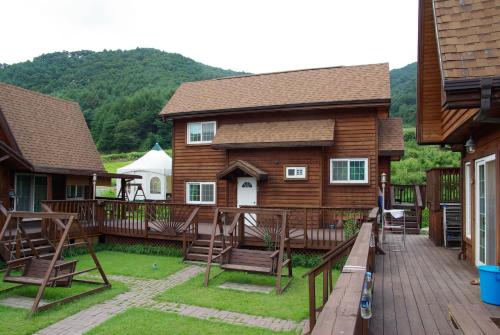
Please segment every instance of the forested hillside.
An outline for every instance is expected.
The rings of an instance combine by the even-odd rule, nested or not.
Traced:
[[[412,63],[402,68],[391,70],[390,74],[391,84],[391,116],[395,116],[402,117],[406,126],[415,126],[416,122],[416,87],[417,63]]]
[[[153,49],[123,50],[95,52],[91,51],[59,52],[42,55],[30,61],[10,65],[0,64],[0,80],[30,89],[79,102],[99,150],[104,153],[138,151],[148,150],[155,142],[159,142],[164,148],[170,148],[171,126],[158,120],[157,115],[167,100],[182,82],[200,80],[239,74],[238,72],[207,66],[178,54],[168,53]],[[391,70],[391,82],[392,98],[391,115],[403,117],[406,126],[413,126],[415,122],[416,63],[412,63],[403,68]]]
[[[170,125],[158,121],[157,115],[167,100],[182,82],[200,80],[239,74],[238,72],[212,67],[197,62],[178,54],[168,53],[153,49],[124,50],[95,52],[91,51],[59,52],[42,55],[30,61],[10,65],[0,64],[0,80],[30,89],[79,102],[99,150],[103,152],[118,152],[149,149],[156,141],[166,148],[170,147]]]

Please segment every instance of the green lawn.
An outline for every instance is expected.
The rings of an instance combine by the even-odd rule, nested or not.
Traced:
[[[93,305],[109,299],[127,290],[126,286],[120,283],[112,282],[112,288],[84,298],[38,313],[31,318],[28,315],[28,310],[0,306],[0,334],[11,335],[24,335],[31,334],[69,316],[74,314]],[[79,283],[74,283],[71,288],[47,288],[43,298],[50,301],[60,299],[88,289],[95,286]],[[25,296],[35,298],[38,287],[30,286],[23,287],[6,292],[0,294],[0,299],[10,296]],[[6,288],[9,284],[0,283],[0,289]]]
[[[172,288],[160,294],[156,299],[161,300],[213,308],[255,315],[300,321],[308,317],[308,289],[307,278],[300,278],[308,269],[298,267],[294,269],[294,278],[291,284],[283,294],[278,296],[273,292],[269,294],[244,292],[218,288],[223,282],[231,282],[275,286],[275,276],[225,271],[211,280],[208,288],[203,286],[203,273],[182,284]],[[320,277],[317,281],[317,301],[319,301],[319,295],[322,289]],[[216,275],[220,270],[213,267],[212,276]],[[334,269],[334,282],[340,273]],[[288,278],[284,277],[283,282]]]
[[[116,173],[117,169],[132,163],[132,161],[110,161],[108,162],[104,162],[104,167],[107,172],[112,173]]]
[[[131,276],[140,278],[161,279],[166,277],[182,269],[185,265],[180,257],[176,257],[134,254],[111,251],[101,251],[96,254],[106,274]],[[93,261],[89,255],[75,257],[79,260],[77,269],[81,269],[93,267]],[[153,264],[157,264],[157,269],[153,270]]]
[[[231,335],[235,334],[242,335],[295,334],[295,332],[274,332],[269,330],[229,324],[217,321],[199,319],[162,312],[136,308],[132,308],[114,317],[86,333],[88,335],[128,335],[146,333],[150,334],[187,335],[195,334],[216,335]]]

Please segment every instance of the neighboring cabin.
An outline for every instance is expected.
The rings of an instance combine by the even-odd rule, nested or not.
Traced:
[[[78,103],[49,96],[8,84],[0,83],[0,199],[6,208],[13,208],[17,210],[40,211],[40,200],[86,199],[92,197],[92,183],[93,173],[98,175],[97,185],[109,184],[111,175],[106,173]]]
[[[389,118],[390,92],[388,63],[357,66],[324,68],[232,77],[186,83],[180,86],[161,112],[163,118],[173,120],[173,202],[206,205],[204,219],[210,218],[212,206],[236,206],[247,205],[288,207],[297,206],[351,208],[371,208],[377,205],[379,179],[382,172],[390,173],[390,162],[401,158],[404,153],[401,118]]]
[[[462,152],[461,173],[462,186],[463,248],[469,262],[477,265],[486,264],[500,264],[500,62],[499,23],[500,11],[497,1],[474,1],[420,0],[417,111],[417,139],[420,144],[449,144],[454,150]]]

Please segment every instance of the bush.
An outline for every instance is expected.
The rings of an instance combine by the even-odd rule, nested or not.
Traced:
[[[128,253],[148,255],[172,256],[177,257],[182,257],[184,252],[179,248],[169,247],[165,247],[153,245],[149,245],[137,244],[133,245],[121,244],[100,243],[93,245],[94,251],[114,251]],[[85,247],[75,247],[64,250],[64,257],[74,257],[86,254],[88,253]]]

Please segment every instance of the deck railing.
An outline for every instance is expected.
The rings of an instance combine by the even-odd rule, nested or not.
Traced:
[[[374,254],[377,242],[376,225],[375,221],[377,210],[373,209],[369,218],[372,222],[366,222],[362,224],[359,233],[347,240],[325,255],[322,262],[307,273],[309,286],[309,332],[313,334],[367,334],[367,322],[363,322],[359,310],[362,289],[366,271],[372,271],[374,266]],[[333,267],[345,254],[350,254],[334,287],[331,273]],[[316,300],[316,280],[317,276],[322,276],[322,300],[318,308]]]
[[[367,218],[371,208],[347,208],[325,207],[287,207],[265,206],[257,206],[263,209],[283,209],[288,211],[288,220],[292,247],[299,247],[309,249],[330,249],[338,245],[353,235]]]
[[[425,204],[425,185],[409,185],[395,184],[391,184],[391,206],[393,207],[398,204],[414,204],[419,207],[423,207]]]

